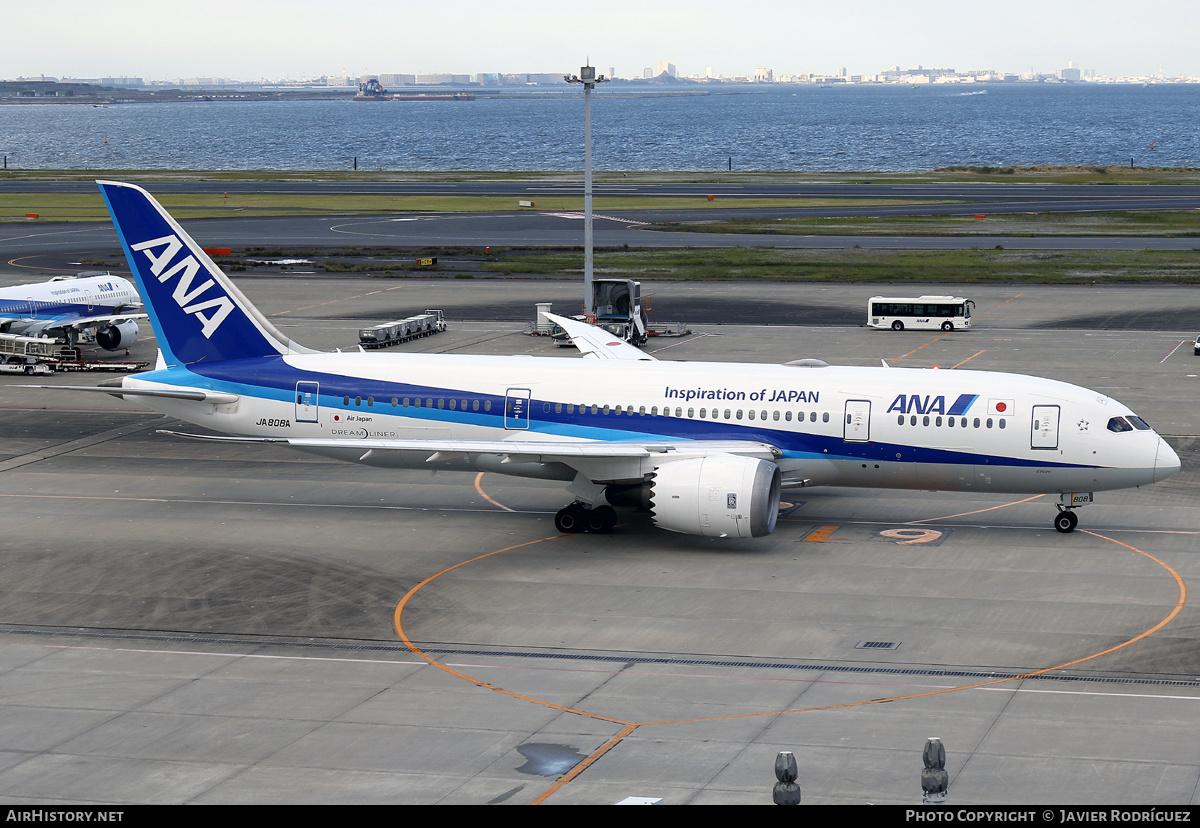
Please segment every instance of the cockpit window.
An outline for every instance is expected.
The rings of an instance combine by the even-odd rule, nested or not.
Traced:
[[[1108,430],[1118,433],[1132,431],[1133,427],[1124,417],[1113,417],[1108,422],[1107,426]]]
[[[1134,428],[1140,430],[1151,430],[1151,427],[1143,420],[1139,417],[1131,415],[1126,418]]]

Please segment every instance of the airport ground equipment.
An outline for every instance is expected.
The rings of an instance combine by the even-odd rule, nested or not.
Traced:
[[[80,349],[72,347],[59,348],[59,343],[53,339],[42,337],[32,337],[10,334],[0,334],[0,373],[47,374],[57,371],[118,371],[131,372],[149,368],[149,362],[84,359]]]
[[[35,360],[42,359],[52,356],[56,344],[54,340],[40,337],[32,337],[13,334],[0,334],[0,355],[27,357]]]
[[[48,338],[24,336],[12,334],[0,334],[0,373],[47,374],[55,370],[51,358],[52,352],[57,343]]]
[[[642,298],[640,282],[626,279],[593,279],[593,300],[594,314],[574,317],[601,328],[623,341],[638,346],[644,345],[651,336],[681,336],[691,331],[683,322],[649,323],[648,314],[651,309],[649,297]],[[550,311],[551,303],[536,303],[536,320],[525,325],[525,333],[536,336],[549,335],[561,346],[571,346],[571,340],[561,328],[548,320],[546,314]]]
[[[650,309],[649,302],[643,303],[640,282],[627,279],[594,279],[592,301],[595,318],[588,321],[620,337],[625,341],[638,346],[646,344],[649,329],[647,315]]]
[[[0,373],[16,373],[29,375],[54,373],[54,368],[46,362],[39,362],[35,358],[18,355],[7,355],[0,355]]]
[[[427,309],[425,313],[360,329],[359,334],[359,343],[361,347],[368,349],[384,348],[443,331],[446,327],[443,311],[439,309]]]
[[[48,363],[54,370],[61,371],[92,372],[119,372],[132,373],[146,370],[150,367],[150,363],[146,361],[122,360],[107,360],[85,359],[79,348],[66,347],[59,350],[54,357],[49,358]]]

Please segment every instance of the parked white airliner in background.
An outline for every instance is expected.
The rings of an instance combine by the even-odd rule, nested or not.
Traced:
[[[1161,437],[1124,405],[1097,392],[1056,381],[1004,373],[831,366],[810,359],[786,365],[660,362],[590,325],[556,317],[588,359],[378,353],[320,353],[298,346],[275,329],[146,191],[130,184],[99,182],[158,339],[161,354],[156,371],[112,380],[97,390],[139,400],[175,417],[242,439],[277,441],[303,451],[375,466],[432,470],[484,471],[565,481],[574,501],[555,516],[559,531],[611,532],[617,517],[610,503],[648,505],[657,526],[682,533],[724,537],[763,536],[774,530],[782,489],[820,485],[1061,495],[1054,526],[1067,533],[1077,525],[1073,507],[1091,501],[1095,491],[1134,487],[1164,479],[1179,471],[1179,458]]]
[[[61,338],[73,346],[81,336],[86,341],[93,341],[107,350],[126,348],[136,341],[139,331],[135,320],[148,318],[141,310],[141,300],[134,286],[126,279],[105,274],[96,276],[60,277],[44,282],[0,288],[0,332],[29,336]]]

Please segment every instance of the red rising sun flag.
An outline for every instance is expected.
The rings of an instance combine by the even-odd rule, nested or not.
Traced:
[[[992,415],[1012,415],[1014,412],[1014,402],[1010,399],[1005,400],[997,399],[991,399],[989,402],[988,413]]]

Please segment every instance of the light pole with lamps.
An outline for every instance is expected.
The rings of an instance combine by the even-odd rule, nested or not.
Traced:
[[[564,75],[564,80],[569,83],[579,83],[583,85],[585,106],[585,151],[584,172],[585,176],[584,211],[585,258],[584,267],[584,309],[586,314],[590,316],[594,313],[592,284],[593,278],[593,238],[592,193],[591,130],[591,110],[590,95],[596,84],[609,81],[604,75],[597,76],[595,68],[591,66],[582,66],[579,75]]]

